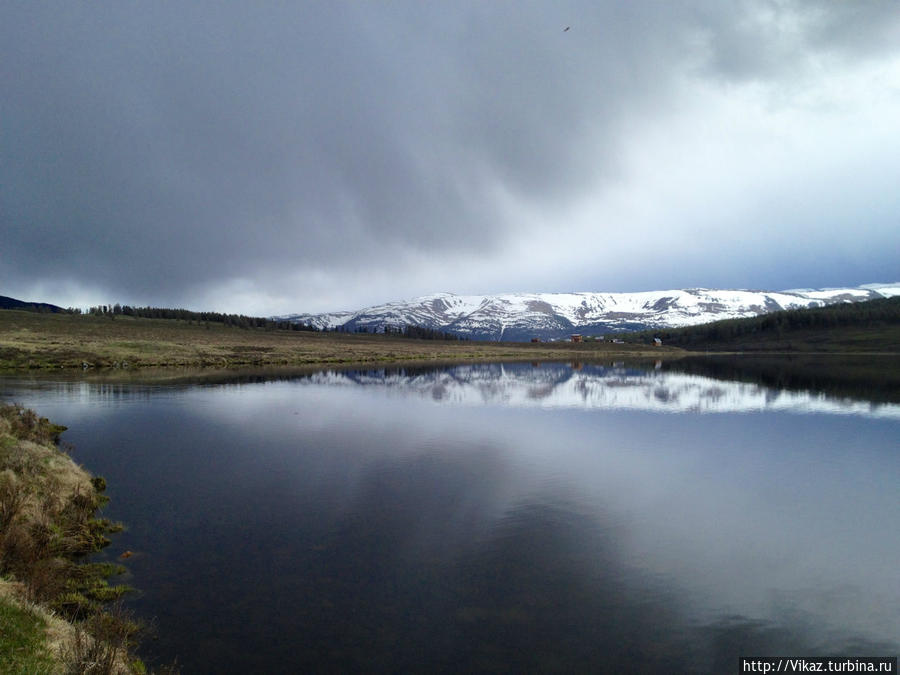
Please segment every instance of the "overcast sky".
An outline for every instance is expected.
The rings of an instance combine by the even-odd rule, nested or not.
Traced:
[[[900,281],[900,5],[894,0],[623,1],[283,2],[0,2],[0,294],[64,305],[118,302],[261,314],[348,309],[435,292],[630,291],[692,287],[779,289]]]

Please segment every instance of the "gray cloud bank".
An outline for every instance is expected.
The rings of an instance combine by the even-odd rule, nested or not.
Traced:
[[[608,2],[339,3],[4,3],[0,10],[0,176],[1,276],[7,294],[54,293],[34,300],[96,299],[265,312],[332,309],[434,291],[625,290],[688,285],[777,287],[893,281],[900,277],[896,256],[900,206],[894,178],[900,174],[900,11],[894,2]]]

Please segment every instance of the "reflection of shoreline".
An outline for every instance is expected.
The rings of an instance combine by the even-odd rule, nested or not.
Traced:
[[[169,391],[184,391],[203,385],[235,386],[278,381],[340,385],[383,386],[397,391],[407,390],[440,402],[477,405],[492,404],[553,408],[622,409],[663,412],[740,413],[769,411],[855,415],[873,418],[900,419],[900,358],[811,356],[789,357],[707,356],[670,361],[556,362],[548,361],[462,364],[398,365],[365,369],[342,367],[326,370],[271,369],[209,372],[184,370],[164,384],[143,382],[115,382],[43,377],[12,377],[1,382],[24,382],[46,391],[75,392],[85,400],[103,398],[113,401],[128,397],[148,398],[162,385]]]
[[[900,404],[878,403],[814,392],[772,388],[753,382],[724,380],[700,375],[659,370],[643,371],[618,366],[608,367],[583,366],[574,369],[568,364],[543,364],[539,367],[499,365],[487,366],[473,365],[413,374],[380,370],[318,373],[305,379],[305,383],[333,386],[382,386],[397,391],[416,392],[419,396],[441,402],[463,405],[497,404],[518,407],[631,410],[673,413],[733,413],[784,412],[789,413],[855,415],[874,418],[900,419]]]
[[[793,356],[714,356],[690,357],[674,362],[665,362],[664,370],[705,376],[723,380],[756,383],[770,388],[819,392],[833,397],[853,399],[875,403],[900,403],[900,357],[884,356],[838,356],[821,354]]]

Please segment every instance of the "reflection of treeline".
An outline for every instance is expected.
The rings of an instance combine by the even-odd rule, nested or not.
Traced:
[[[806,391],[875,403],[900,403],[900,358],[893,356],[833,355],[822,354],[794,356],[709,356],[679,359],[662,363],[662,370],[704,376],[729,381],[742,381],[761,385],[774,390]]]
[[[102,305],[90,307],[86,313],[97,316],[126,316],[140,318],[178,320],[216,323],[243,328],[261,328],[300,331],[317,331],[314,326],[291,322],[236,314],[227,314],[215,312],[197,312],[185,309],[162,308],[152,307],[136,307],[117,304],[111,305]]]
[[[706,324],[675,329],[639,332],[631,335],[629,340],[650,343],[655,336],[661,338],[665,344],[687,347],[694,347],[715,344],[742,342],[769,341],[785,338],[791,333],[802,331],[825,331],[844,328],[859,328],[874,329],[900,326],[900,297],[859,302],[834,304],[825,307],[779,311],[752,318],[724,320]]]

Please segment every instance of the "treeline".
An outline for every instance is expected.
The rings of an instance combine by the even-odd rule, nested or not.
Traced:
[[[875,328],[900,325],[900,297],[853,303],[842,303],[816,308],[780,311],[744,319],[734,319],[676,329],[638,332],[629,336],[629,341],[649,343],[656,337],[661,338],[664,344],[688,347],[709,344],[718,344],[749,340],[777,339],[795,331],[810,330],[822,330],[853,327]]]
[[[319,331],[315,326],[288,321],[234,314],[227,314],[215,312],[198,312],[178,308],[138,307],[116,303],[112,305],[101,305],[89,307],[85,314],[114,318],[118,316],[141,318],[216,323],[246,329],[259,328],[273,330],[302,331]],[[453,334],[434,329],[414,325],[394,326],[386,325],[378,328],[359,326],[353,329],[342,326],[331,329],[331,332],[351,333],[377,333],[415,339],[457,341],[465,339]],[[66,311],[75,314],[83,314],[82,310],[69,307]]]
[[[413,339],[430,340],[463,341],[468,339],[454,334],[438,330],[415,325],[406,324],[402,326],[398,325],[397,326],[385,325],[381,327],[374,327],[358,326],[350,330],[342,326],[336,327],[335,332],[350,332],[362,334],[382,334]]]
[[[452,333],[445,332],[435,329],[412,325],[406,325],[402,333],[404,337],[415,339],[434,340],[459,341],[468,340]]]
[[[102,305],[90,307],[87,311],[88,315],[113,317],[120,316],[126,316],[140,318],[176,320],[215,323],[242,328],[257,328],[298,331],[317,331],[314,326],[286,321],[282,321],[259,317],[254,317],[237,314],[227,314],[215,312],[199,312],[183,309],[149,307],[136,307],[117,304],[111,305]],[[80,310],[70,310],[74,313],[81,313]]]

